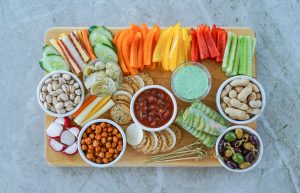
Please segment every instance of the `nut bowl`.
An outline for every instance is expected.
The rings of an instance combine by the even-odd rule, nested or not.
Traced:
[[[262,86],[258,81],[251,77],[247,76],[235,76],[233,77],[232,77],[223,82],[219,88],[216,95],[216,103],[219,113],[227,120],[232,123],[237,124],[247,124],[256,120],[262,113],[265,107],[266,103],[266,97],[265,92]],[[226,114],[222,108],[221,103],[221,94],[227,84],[234,80],[238,79],[241,78],[245,78],[249,79],[249,81],[257,86],[260,92],[261,96],[261,103],[260,112],[257,114],[251,117],[249,118],[251,119],[241,120],[236,120],[231,118]]]
[[[111,166],[118,162],[122,157],[126,149],[126,136],[122,128],[116,123],[110,120],[106,119],[96,119],[86,124],[81,130],[79,134],[77,139],[78,151],[83,160],[88,164],[95,167],[102,168],[110,167]],[[99,123],[104,123],[109,124],[115,127],[120,133],[122,137],[122,149],[117,157],[112,161],[108,163],[97,163],[92,161],[88,159],[87,158],[81,146],[81,142],[83,138],[83,135],[88,128],[94,124],[101,124]]]
[[[256,131],[248,127],[240,125],[236,125],[238,126],[233,126],[226,129],[217,139],[215,149],[215,153],[217,157],[218,160],[223,167],[230,171],[235,172],[246,172],[251,170],[257,166],[257,165],[261,160],[263,153],[263,145],[262,141],[260,137]],[[245,133],[247,133],[255,136],[258,142],[257,148],[258,152],[258,156],[252,161],[250,166],[244,169],[238,168],[233,169],[226,164],[222,156],[219,151],[219,148],[220,142],[223,138],[226,133],[236,130],[238,128],[239,128]]]
[[[45,75],[41,80],[37,88],[37,99],[40,106],[43,110],[46,113],[54,117],[65,117],[71,115],[77,111],[80,107],[82,104],[84,100],[84,87],[82,83],[78,77],[72,73],[71,73],[67,71],[56,71]],[[67,112],[63,113],[58,113],[51,110],[51,105],[54,109],[53,98],[57,98],[59,94],[65,94],[68,96],[60,101],[64,103],[62,108]],[[72,101],[70,95],[71,91],[70,90],[71,86],[65,86],[62,89],[63,85],[68,85],[68,82],[64,82],[62,79],[59,83],[59,80],[54,80],[51,78],[57,76],[57,74],[64,75],[68,78],[66,79],[72,78],[68,81],[74,80],[72,91],[74,87],[74,95],[73,93],[74,98]],[[52,81],[51,84],[56,84],[55,86],[51,86],[51,89],[45,91],[45,85],[46,87],[50,84],[49,81]],[[56,87],[55,91],[59,90],[63,93],[58,94],[56,93],[51,93],[48,91],[54,91],[52,87]],[[75,95],[76,96],[80,96],[80,100],[76,99]],[[77,105],[73,107],[72,103],[75,104],[77,103]],[[75,83],[78,88],[75,90]],[[79,94],[80,91],[80,95],[75,94],[76,91]],[[44,88],[44,94],[41,93]],[[69,111],[66,110],[69,106]],[[49,94],[49,97],[45,96]],[[54,81],[56,82],[58,83],[54,83]],[[69,103],[68,105],[68,101],[70,101]],[[55,104],[57,104],[56,101]]]

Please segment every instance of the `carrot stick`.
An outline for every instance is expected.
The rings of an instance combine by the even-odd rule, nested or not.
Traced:
[[[89,104],[97,98],[96,96],[92,95],[86,99],[82,105],[72,116],[74,118],[76,118]]]
[[[147,34],[149,31],[148,27],[146,23],[142,23],[142,30],[141,28],[142,32],[142,36],[145,40]]]
[[[129,72],[129,71],[124,61],[122,54],[122,44],[123,40],[126,35],[128,31],[126,30],[122,30],[124,31],[121,31],[119,36],[116,41],[117,52],[118,58],[119,63],[124,74],[128,74]]]
[[[131,30],[128,30],[128,34],[127,32],[122,42],[121,48],[122,56],[124,60],[126,66],[130,73],[131,74],[137,74],[138,72],[137,70],[131,67],[130,66],[130,49],[132,42],[134,34],[135,33]]]
[[[138,49],[140,44],[141,38],[142,37],[141,32],[137,32],[134,37],[133,41],[131,45],[130,52],[130,67],[134,68],[138,68],[139,64],[138,66]]]
[[[141,27],[135,24],[131,23],[130,25],[130,29],[136,32],[141,32],[142,31]]]
[[[113,43],[116,44],[118,38],[122,31],[120,31],[116,32],[116,34],[114,36]]]
[[[143,59],[143,41],[142,36],[139,42],[138,49],[138,68],[142,69],[144,68]]]
[[[82,29],[83,42],[91,59],[91,60],[95,60],[96,59],[96,55],[95,57],[93,50],[89,41],[88,34],[88,30],[86,29]]]
[[[144,42],[144,65],[149,66],[152,64],[152,58],[154,47],[153,42],[154,44],[154,36],[158,28],[156,27],[155,27],[148,32],[150,33],[147,33],[146,38]]]

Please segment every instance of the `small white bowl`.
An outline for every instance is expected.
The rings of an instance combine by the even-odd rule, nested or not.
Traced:
[[[66,71],[60,70],[62,71],[55,71],[47,74],[43,77],[39,83],[37,90],[37,97],[39,105],[40,105],[44,112],[45,112],[50,115],[54,117],[66,117],[71,115],[77,111],[81,106],[84,100],[84,87],[82,83],[78,77],[74,74],[67,71]],[[55,113],[49,110],[44,108],[42,101],[41,101],[39,96],[41,91],[41,89],[45,81],[46,80],[54,74],[69,74],[75,81],[75,82],[79,83],[81,91],[81,99],[80,101],[75,108],[71,111],[64,114],[61,114]]]
[[[77,141],[78,151],[83,160],[88,164],[95,167],[102,168],[110,167],[120,160],[124,153],[126,149],[126,136],[122,128],[116,123],[110,120],[106,119],[98,119],[91,121],[84,126],[81,130],[78,136]],[[109,163],[105,164],[99,164],[94,162],[87,159],[84,153],[81,148],[81,143],[82,137],[86,129],[90,126],[95,123],[101,123],[103,122],[108,123],[112,125],[117,128],[120,132],[122,136],[123,142],[123,146],[121,151],[119,155],[116,159]]]
[[[265,107],[266,103],[266,97],[265,92],[262,86],[258,81],[251,77],[247,76],[235,76],[233,77],[232,77],[223,82],[219,88],[216,95],[216,102],[219,113],[227,120],[232,123],[237,124],[247,124],[256,120],[262,113]],[[261,109],[261,112],[258,114],[247,120],[236,120],[232,119],[228,116],[226,114],[223,110],[221,106],[221,93],[227,84],[228,84],[233,80],[238,79],[240,78],[245,78],[249,79],[249,81],[255,84],[259,88],[261,95],[262,105],[260,109]]]
[[[236,125],[238,126],[233,126],[226,129],[217,139],[215,147],[215,153],[220,164],[228,170],[234,172],[246,172],[251,170],[256,167],[256,166],[261,160],[263,153],[263,145],[262,141],[260,137],[256,131],[248,127],[240,125]],[[251,164],[251,166],[245,169],[233,169],[227,166],[220,157],[223,157],[219,154],[218,150],[218,146],[220,141],[227,132],[231,131],[237,129],[235,128],[240,128],[244,131],[247,131],[247,133],[255,135],[257,138],[259,143],[258,148],[258,156]]]
[[[154,131],[152,132],[160,131],[167,128],[168,127],[173,123],[176,117],[177,113],[177,103],[175,98],[173,94],[167,89],[166,88],[159,85],[150,85],[145,87],[144,87],[137,91],[132,98],[130,105],[130,112],[133,120],[138,126],[147,131]],[[141,93],[146,90],[150,89],[154,89],[154,88],[163,90],[164,91],[171,97],[173,104],[173,113],[171,119],[164,125],[160,127],[154,128],[144,126],[143,124],[139,122],[135,115],[134,110],[134,104],[136,99],[139,95]]]

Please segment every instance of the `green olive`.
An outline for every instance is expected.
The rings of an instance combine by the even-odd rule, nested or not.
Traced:
[[[236,140],[236,136],[235,133],[230,131],[231,132],[227,132],[224,136],[224,139],[229,142],[234,142]]]
[[[249,134],[247,133],[245,133],[242,138],[244,142],[247,142],[249,139]]]
[[[227,149],[227,151],[226,149],[224,153],[225,157],[229,157],[228,158],[232,156],[233,154],[233,152],[229,149]]]
[[[235,153],[232,157],[232,159],[235,163],[240,164],[242,164],[244,161],[244,156],[240,153]]]
[[[235,132],[237,139],[242,139],[243,135],[243,130],[241,128],[237,128],[236,130],[235,128]]]
[[[254,145],[252,143],[248,142],[247,142],[243,144],[244,149],[248,150],[249,151],[253,149],[254,147]]]
[[[250,162],[244,162],[238,166],[242,169],[244,169],[250,167],[251,163],[250,165]]]

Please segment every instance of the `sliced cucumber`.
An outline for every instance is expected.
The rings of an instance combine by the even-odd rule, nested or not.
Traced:
[[[233,68],[235,56],[237,45],[237,35],[233,34],[233,39],[232,39],[230,51],[229,56],[228,62],[226,68],[226,74],[230,74],[233,70]]]
[[[51,45],[48,45],[48,44],[44,46],[43,49],[43,55],[44,57],[48,55],[56,55],[60,56],[59,52]]]
[[[222,71],[226,72],[225,71],[228,63],[229,58],[231,45],[233,37],[233,33],[231,32],[229,32],[228,35],[227,41],[224,54],[222,65]]]
[[[104,44],[95,44],[94,47],[94,52],[98,59],[99,58],[103,58],[107,61],[112,61],[116,63],[118,63],[118,58],[116,52],[111,47]]]
[[[89,35],[89,38],[90,42],[92,45],[93,47],[96,44],[103,44],[107,45],[111,47],[115,46],[114,45],[110,39],[102,33],[101,33],[97,31],[93,30]]]
[[[69,64],[65,61],[63,57],[54,54],[50,54],[46,56],[39,62],[41,68],[46,71],[49,72],[51,72],[61,70],[70,71],[70,69]]]
[[[237,75],[238,71],[239,61],[240,57],[241,41],[241,36],[238,36],[237,46],[235,55],[233,69],[231,73],[228,75],[233,76]]]
[[[88,31],[89,31],[89,35],[90,34],[95,32],[100,33],[106,36],[109,40],[113,41],[113,36],[110,30],[109,30],[103,26],[91,26]]]
[[[247,53],[246,41],[246,37],[244,36],[241,37],[240,53],[239,65],[238,70],[238,74],[246,74],[246,68],[247,70],[246,64],[247,58],[246,51]]]

